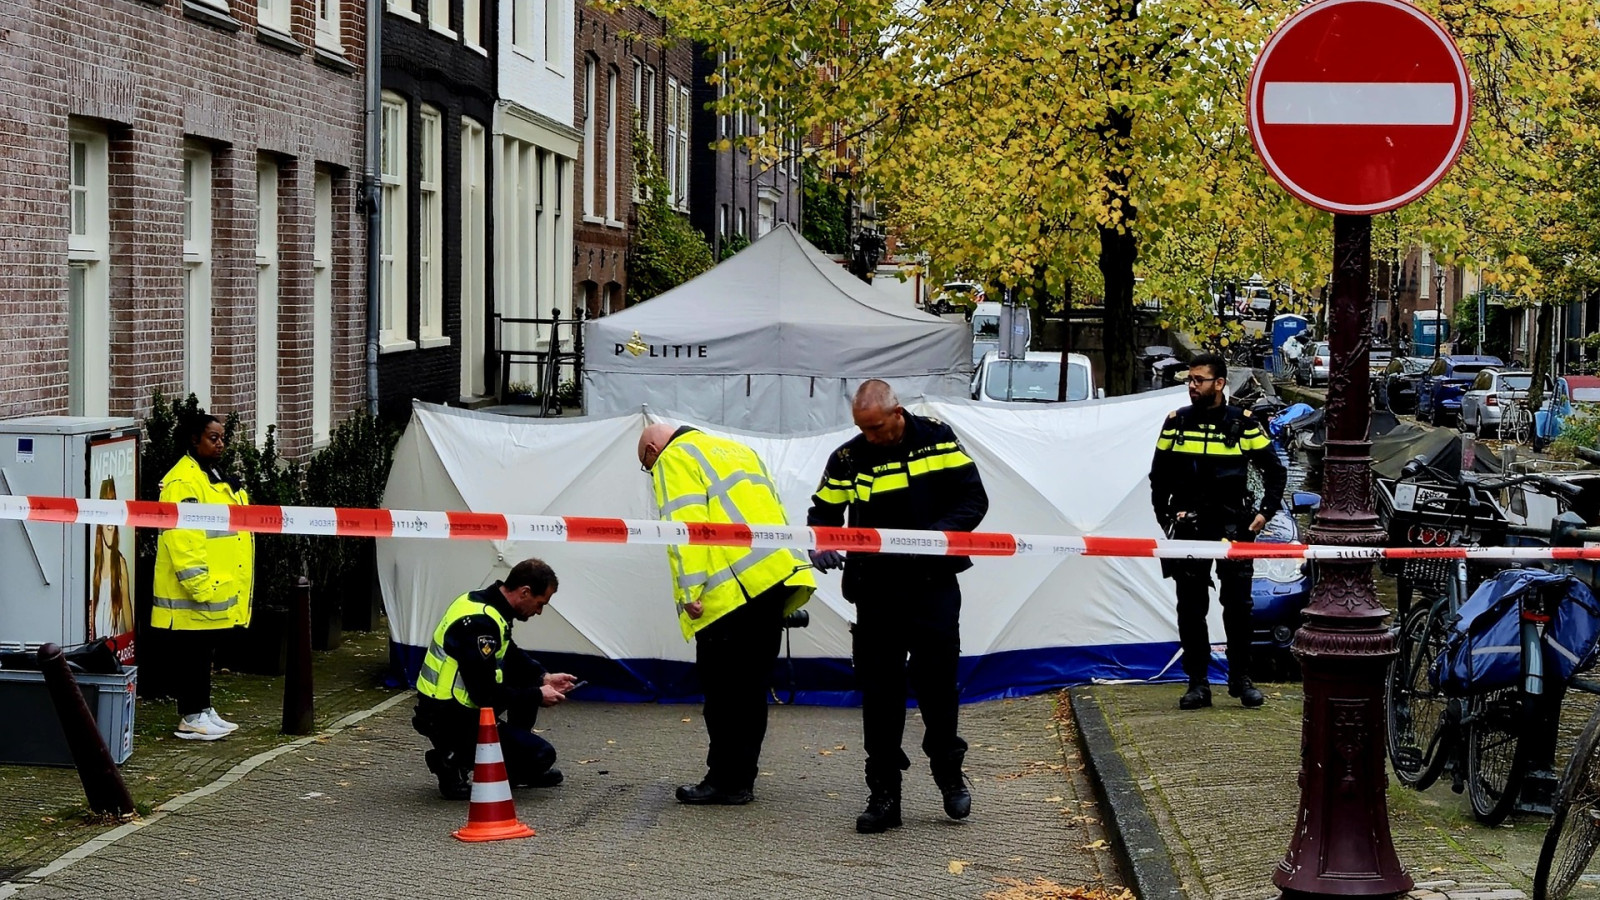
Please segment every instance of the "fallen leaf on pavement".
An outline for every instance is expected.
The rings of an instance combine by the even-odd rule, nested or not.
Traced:
[[[833,755],[833,751],[827,750],[819,750],[819,755],[825,756],[829,756]]]
[[[605,742],[609,745],[615,745],[616,741],[614,740],[609,739]]]
[[[681,719],[681,722],[686,723],[690,723],[691,719],[687,717]]]
[[[1063,797],[1059,796],[1053,796],[1045,798],[1044,802],[1051,803],[1059,803],[1063,801]]]
[[[834,747],[834,750],[840,751],[847,750],[846,745],[842,744],[839,744]]]
[[[1106,849],[1108,845],[1106,840],[1100,839],[1086,845],[1082,845],[1079,849],[1098,850]]]
[[[959,875],[963,874],[965,867],[971,864],[967,861],[959,860],[951,860],[947,868],[949,873],[955,875]]]
[[[1443,874],[1446,870],[1442,867],[1434,867],[1429,870],[1429,874],[1432,875]]]
[[[587,765],[599,761],[597,758],[591,758],[589,759],[583,759],[578,761],[578,765]]]

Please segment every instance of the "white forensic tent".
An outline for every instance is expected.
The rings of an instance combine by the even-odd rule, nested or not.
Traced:
[[[515,625],[516,640],[545,662],[591,680],[585,696],[597,699],[687,699],[699,692],[692,676],[693,651],[677,628],[664,547],[644,545],[391,539],[377,542],[380,580],[397,655],[412,678],[444,607],[459,593],[491,584],[522,558],[537,556],[551,563],[560,578],[560,591],[541,617]],[[855,432],[849,426],[792,437],[743,433],[674,415],[645,412],[613,417],[557,420],[520,419],[419,404],[397,450],[384,504],[389,508],[654,519],[649,477],[640,472],[635,450],[640,429],[650,420],[689,424],[746,441],[761,455],[775,479],[791,522],[802,522],[827,455]],[[1173,589],[1153,559],[1062,557],[976,558],[974,568],[962,575],[962,698],[969,700],[1023,694],[1093,679],[1177,677]],[[991,504],[983,531],[1158,537],[1146,477],[1151,450],[1166,413],[1183,399],[1179,390],[1126,398],[1030,408],[951,402],[918,403],[913,410],[951,423],[982,473]],[[855,610],[839,594],[839,572],[821,573],[809,628],[792,630],[793,678],[807,702],[854,702],[848,626]],[[1219,615],[1213,608],[1213,634],[1221,635]]]
[[[608,416],[651,409],[669,409],[705,422],[773,433],[792,433],[850,424],[850,398],[861,381],[874,377],[892,380],[903,399],[967,396],[971,378],[970,331],[964,323],[946,321],[884,296],[820,253],[787,225],[781,225],[741,252],[685,284],[621,312],[584,323],[584,400],[590,416]]]

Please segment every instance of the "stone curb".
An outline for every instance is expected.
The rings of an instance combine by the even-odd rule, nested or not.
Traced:
[[[1086,689],[1073,689],[1069,694],[1078,740],[1087,771],[1101,805],[1107,830],[1112,834],[1119,859],[1132,882],[1130,887],[1140,900],[1187,900],[1167,847],[1138,787],[1116,747],[1107,719],[1097,699]]]

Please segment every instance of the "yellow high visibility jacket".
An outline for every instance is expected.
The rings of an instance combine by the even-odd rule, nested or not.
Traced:
[[[651,471],[659,517],[672,521],[759,525],[787,525],[786,515],[767,470],[755,452],[743,444],[695,430],[680,431],[661,452]],[[685,640],[750,599],[781,584],[795,588],[785,607],[786,614],[800,608],[817,588],[809,564],[791,549],[686,545],[667,548],[680,624]],[[691,619],[685,608],[697,600],[703,605],[700,617]]]
[[[173,529],[160,533],[153,587],[151,621],[152,627],[179,630],[206,630],[245,626],[250,623],[254,559],[254,539],[252,533],[221,530]],[[249,503],[247,492],[224,483],[213,483],[193,457],[186,455],[162,478],[160,496],[161,502],[245,505]]]
[[[453,700],[470,709],[476,709],[465,683],[459,675],[460,666],[456,659],[446,653],[444,646],[448,629],[459,620],[472,615],[486,615],[495,623],[501,635],[495,655],[495,683],[504,683],[503,662],[511,642],[509,624],[499,611],[469,592],[461,595],[448,607],[434,633],[420,669],[416,687],[423,696],[441,700]]]

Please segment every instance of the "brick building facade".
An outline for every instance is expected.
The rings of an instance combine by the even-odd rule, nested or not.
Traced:
[[[614,15],[584,3],[577,9],[574,115],[582,140],[575,171],[582,215],[575,226],[574,299],[591,317],[618,311],[628,305],[626,262],[631,233],[638,226],[633,204],[639,196],[634,151],[635,129],[647,129],[656,164],[667,176],[670,204],[687,213],[691,193],[704,187],[690,181],[689,150],[703,135],[690,132],[694,49],[684,41],[665,41],[665,22],[631,5]]]
[[[0,418],[32,414],[145,415],[154,389],[170,395],[193,390],[214,413],[238,413],[259,437],[274,423],[285,453],[302,455],[363,399],[365,223],[358,201],[363,155],[365,20],[363,4],[350,0],[68,0],[13,5],[0,33],[0,78],[9,86],[0,100],[0,225],[9,276],[0,284]]]

